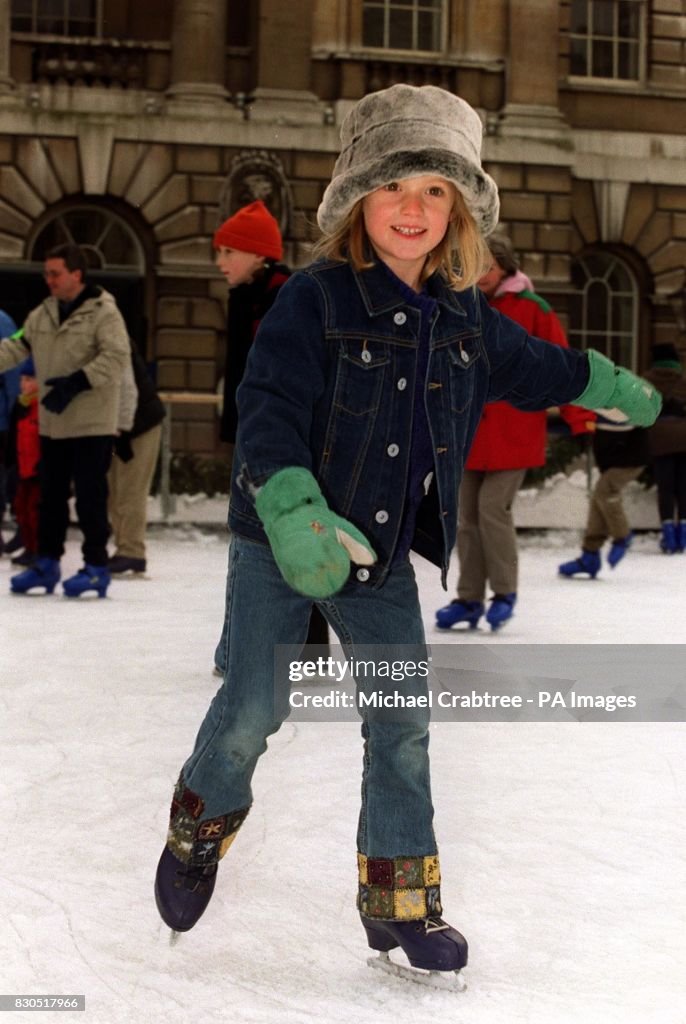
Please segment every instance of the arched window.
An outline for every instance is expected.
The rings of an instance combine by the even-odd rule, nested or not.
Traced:
[[[77,205],[59,213],[41,229],[34,240],[29,258],[35,262],[41,262],[45,257],[46,252],[58,245],[69,243],[78,244],[85,253],[91,269],[116,273],[143,274],[145,267],[144,251],[139,240],[131,228],[123,219],[107,209]]]
[[[574,291],[571,298],[569,340],[572,345],[581,349],[593,348],[603,353],[619,364],[635,370],[638,364],[638,346],[639,298],[636,278],[627,264],[615,253],[603,250],[595,250],[581,256],[573,263],[571,274]]]

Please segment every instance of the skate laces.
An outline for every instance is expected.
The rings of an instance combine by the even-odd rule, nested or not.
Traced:
[[[217,865],[208,866],[199,865],[195,866],[182,866],[176,869],[176,875],[181,879],[182,883],[187,890],[191,892],[195,892],[201,890],[203,886],[208,884],[216,873]]]
[[[424,920],[425,934],[431,934],[440,931],[447,930],[451,927],[438,916],[434,916],[432,917],[428,917]]]

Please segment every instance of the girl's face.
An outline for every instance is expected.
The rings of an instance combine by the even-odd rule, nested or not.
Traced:
[[[229,248],[225,246],[219,246],[216,252],[215,261],[220,270],[225,277],[230,288],[243,284],[249,283],[253,280],[255,273],[264,265],[264,258],[261,256]]]
[[[451,219],[456,195],[455,185],[433,174],[419,177],[391,182],[364,197],[362,207],[365,227],[376,253],[393,271],[398,277],[411,287],[417,289],[426,257],[443,239]]]

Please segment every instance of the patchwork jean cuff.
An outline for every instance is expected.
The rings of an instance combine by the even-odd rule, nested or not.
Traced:
[[[440,897],[440,874],[439,859],[437,855],[413,857],[374,858],[358,853],[359,892],[358,897],[358,910],[367,917],[401,921],[425,918],[442,912]]]
[[[217,863],[229,849],[249,811],[249,807],[240,809],[209,819],[201,820],[205,805],[203,799],[188,788],[180,777],[175,789],[170,812],[170,823],[167,838],[167,844],[172,853],[182,862],[194,866],[210,866]]]

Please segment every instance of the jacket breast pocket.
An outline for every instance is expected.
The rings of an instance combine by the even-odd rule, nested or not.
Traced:
[[[450,390],[451,410],[456,413],[463,413],[471,404],[474,392],[475,376],[475,364],[481,358],[478,337],[467,337],[458,340],[448,347],[448,360],[450,380]]]
[[[375,412],[380,405],[386,369],[390,362],[389,354],[381,347],[368,345],[367,342],[344,342],[339,353],[333,403],[336,410],[359,418]]]

